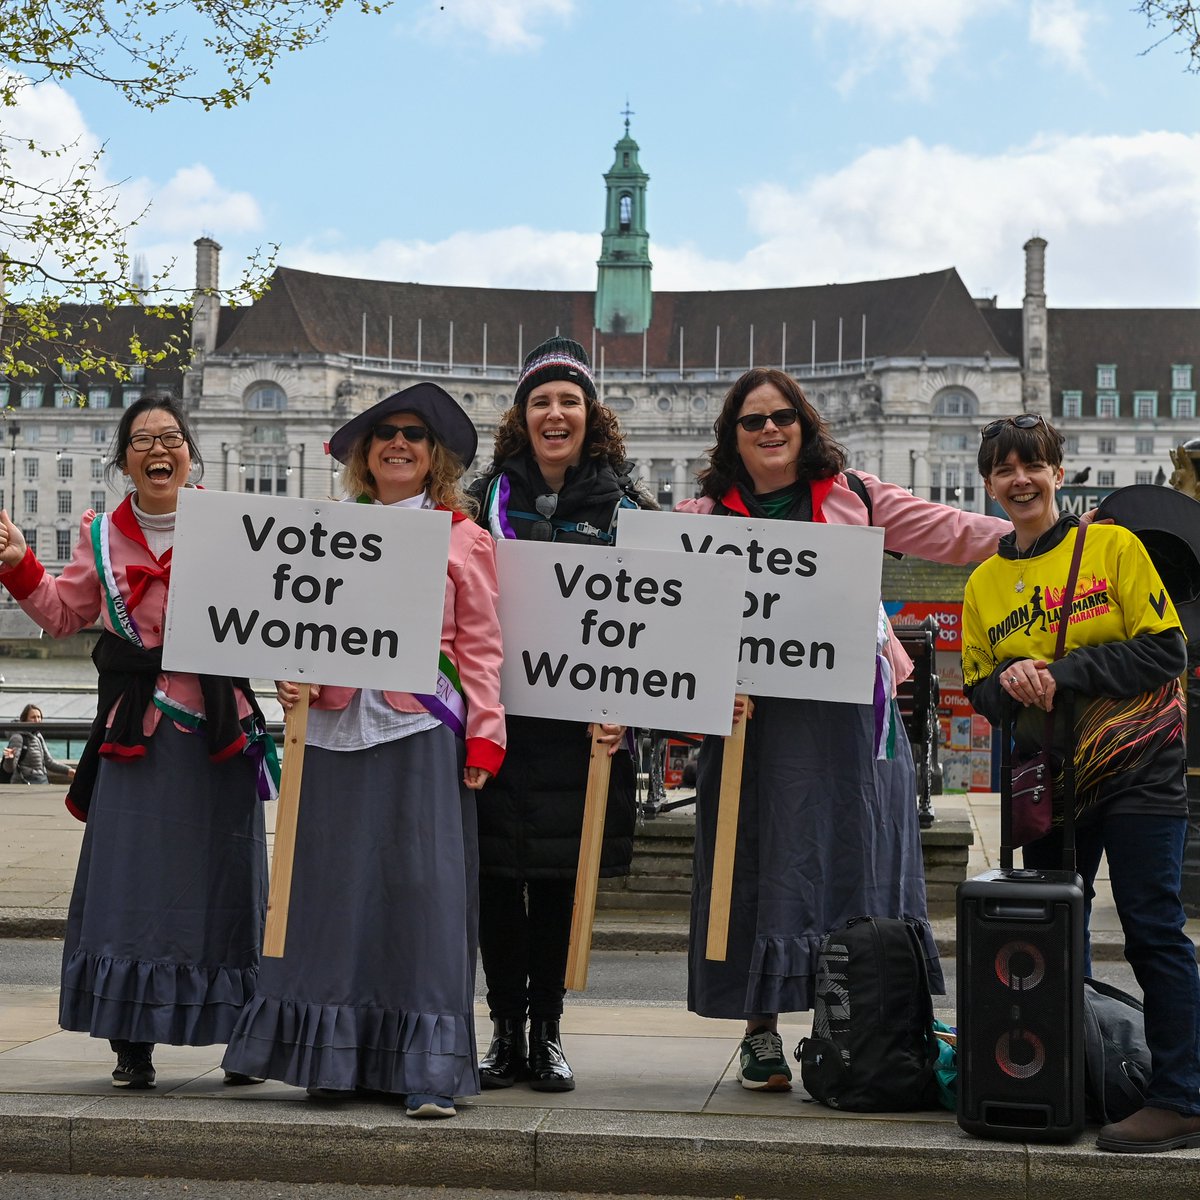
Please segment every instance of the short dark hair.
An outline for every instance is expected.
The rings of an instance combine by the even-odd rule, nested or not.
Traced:
[[[138,417],[153,409],[164,409],[174,418],[185,438],[193,468],[193,479],[198,480],[203,476],[204,465],[182,405],[174,395],[166,391],[154,391],[144,394],[127,408],[123,414],[112,443],[104,470],[105,480],[114,487],[118,486],[118,477],[124,469],[133,425]]]
[[[765,384],[771,384],[779,390],[787,402],[798,411],[802,435],[801,454],[796,468],[799,479],[823,479],[837,474],[845,466],[845,451],[833,438],[820,415],[808,401],[797,381],[783,371],[772,368],[753,368],[737,379],[728,392],[713,427],[715,443],[707,452],[710,463],[697,474],[702,495],[719,500],[737,480],[746,476],[737,449],[737,418],[749,393]]]
[[[1043,419],[1031,428],[1021,428],[1009,422],[1003,425],[994,436],[982,438],[977,458],[978,471],[984,479],[988,478],[997,465],[1003,462],[1015,451],[1020,461],[1025,464],[1040,462],[1055,468],[1062,466],[1064,438],[1053,426]]]

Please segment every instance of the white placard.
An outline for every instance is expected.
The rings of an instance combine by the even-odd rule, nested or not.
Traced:
[[[522,715],[726,734],[730,732],[738,653],[741,601],[745,586],[745,568],[706,557],[649,550],[601,549],[590,546],[505,540],[497,548],[504,655],[501,680],[505,711]]]
[[[870,704],[873,697],[884,532],[879,528],[631,510],[620,515],[621,548],[656,548],[744,564],[748,570],[744,599],[738,691],[760,695]]]
[[[186,489],[179,495],[163,656],[165,669],[427,693],[436,686],[451,518],[447,512]]]

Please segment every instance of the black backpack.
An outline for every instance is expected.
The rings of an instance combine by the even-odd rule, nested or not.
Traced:
[[[933,1010],[923,947],[915,921],[860,916],[822,939],[818,957],[812,1036],[802,1040],[796,1049],[803,1085],[813,1098],[834,1109],[862,1112],[904,1111],[938,1104],[933,1072],[939,1053],[933,1029]]]
[[[1143,1006],[1138,1000],[1118,988],[1094,979],[1084,979],[1084,1010],[1085,1108],[1089,1119],[1100,1124],[1121,1121],[1142,1107],[1151,1072],[1151,1059],[1144,1032]]]

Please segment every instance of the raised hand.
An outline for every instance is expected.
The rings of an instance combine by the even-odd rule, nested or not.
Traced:
[[[6,510],[0,510],[0,563],[9,567],[15,567],[21,562],[27,552],[27,545],[22,533],[11,521]]]

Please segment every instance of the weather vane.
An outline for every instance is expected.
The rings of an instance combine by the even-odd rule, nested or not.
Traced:
[[[630,117],[635,114],[634,111],[630,109],[628,96],[627,95],[625,108],[621,112],[625,119],[625,130],[628,135],[629,131]]]

